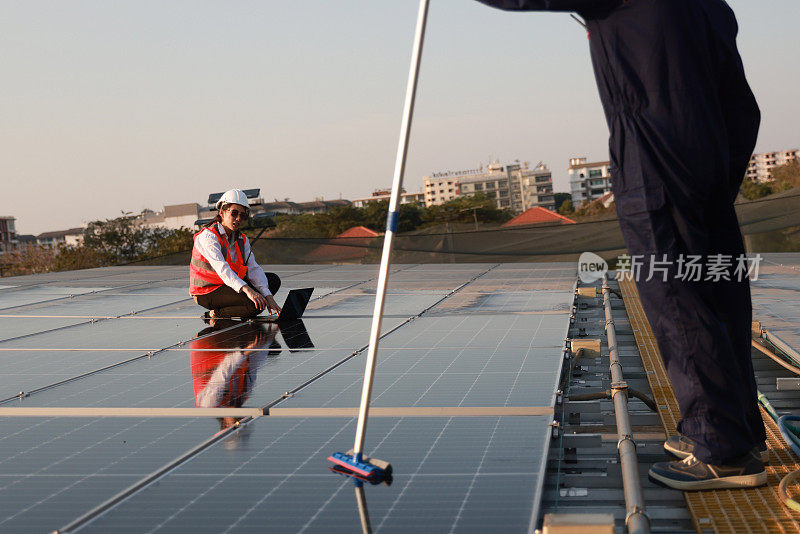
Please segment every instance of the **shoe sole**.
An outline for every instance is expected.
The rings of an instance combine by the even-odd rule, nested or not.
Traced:
[[[677,458],[682,460],[686,458],[692,454],[676,449],[671,448],[665,443],[663,449],[669,454]],[[768,449],[760,452],[761,462],[768,465],[770,457]]]
[[[654,482],[672,489],[686,491],[720,489],[726,489],[749,488],[762,486],[767,483],[767,475],[766,471],[755,474],[726,477],[718,479],[714,479],[697,481],[677,481],[650,471],[648,474],[649,479]]]

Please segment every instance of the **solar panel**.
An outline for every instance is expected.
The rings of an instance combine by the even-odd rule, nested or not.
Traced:
[[[321,299],[308,305],[305,317],[332,316],[363,315],[371,316],[375,305],[375,292],[355,292],[351,289],[345,292],[338,293],[326,299]],[[407,317],[414,315],[432,306],[444,297],[448,293],[441,291],[407,291],[400,293],[387,293],[384,306],[385,315],[401,315]]]
[[[562,343],[548,347],[520,349],[508,348],[480,349],[388,349],[381,351],[373,386],[373,405],[378,406],[550,406],[562,356]],[[364,358],[354,358],[332,373],[321,378],[283,403],[280,407],[343,407],[358,406],[363,382]]]
[[[430,310],[429,315],[462,314],[467,313],[471,315],[480,314],[502,314],[517,313],[521,314],[546,313],[568,314],[571,309],[574,294],[568,290],[555,291],[547,290],[535,290],[523,291],[515,290],[481,291],[477,290],[471,285]]]
[[[71,317],[54,317],[43,320],[45,318],[11,317],[7,316],[0,319],[0,348],[3,347],[2,342],[8,340],[42,332],[80,324],[89,322],[87,318]]]
[[[47,317],[58,316],[114,316],[154,309],[171,304],[189,301],[186,295],[160,294],[114,293],[116,294],[102,294],[86,295],[78,299],[69,299],[35,304],[4,310],[4,314]]]
[[[219,429],[216,420],[104,419],[60,418],[45,419],[0,418],[0,499],[4,503],[0,510],[0,532],[49,532],[73,518],[77,512],[98,503],[209,437]]]
[[[150,532],[261,532],[268,530],[283,532],[321,531],[328,532],[360,532],[358,507],[352,482],[327,471],[325,457],[333,450],[350,448],[355,425],[353,419],[263,419],[249,426],[242,434],[210,449],[90,524],[85,532],[105,532],[131,530]],[[549,421],[547,417],[516,418],[478,417],[474,418],[378,418],[371,420],[368,446],[379,457],[391,459],[396,475],[392,485],[364,488],[372,531],[421,532],[529,532]]]
[[[758,279],[751,283],[754,319],[761,321],[762,325],[791,346],[800,349],[800,269],[788,262],[786,258],[778,257],[780,263],[768,259],[773,255],[767,255],[767,261],[761,264]]]
[[[41,333],[33,336],[0,342],[0,350],[25,349],[51,349],[60,348],[75,349],[140,350],[144,352],[160,349],[183,341],[192,339],[203,325],[199,318],[174,318],[164,319],[148,318],[114,319],[80,325],[55,331],[45,331],[52,324],[48,318],[36,318],[26,319]]]
[[[395,465],[394,485],[356,490],[351,482],[326,470],[326,455],[352,446],[354,419],[323,416],[301,417],[293,410],[350,408],[358,405],[364,362],[363,354],[372,320],[376,266],[281,266],[282,294],[290,288],[315,286],[315,295],[301,324],[283,325],[221,323],[216,330],[200,321],[201,309],[185,296],[186,268],[149,267],[80,271],[70,280],[60,276],[24,280],[32,287],[89,285],[111,289],[42,304],[32,303],[0,317],[0,400],[23,391],[37,391],[28,397],[4,403],[0,408],[40,409],[35,417],[7,417],[0,422],[0,495],[13,509],[0,512],[0,530],[29,523],[35,529],[57,530],[131,484],[145,482],[145,488],[87,526],[89,531],[263,531],[265,527],[290,531],[349,531],[360,528],[358,502],[367,501],[373,528],[385,531],[529,531],[536,513],[552,414],[552,407],[573,293],[575,269],[557,265],[396,265],[391,279],[374,390],[374,407],[389,410],[371,417],[366,448]],[[92,418],[46,416],[57,408],[118,410],[240,406],[260,408],[278,401],[279,412],[255,420],[150,485],[147,473],[178,458],[235,420],[233,416],[196,418],[177,411],[165,418],[122,417]],[[396,408],[463,409],[452,417],[397,415]],[[500,416],[505,408],[535,409],[523,416]],[[15,469],[3,471],[4,457],[22,459]],[[2,493],[7,482],[22,493]],[[92,317],[130,315],[91,322]],[[556,289],[547,289],[547,276],[556,282]]]
[[[382,346],[388,348],[485,348],[492,349],[499,346],[505,347],[528,348],[533,343],[543,343],[545,347],[563,342],[566,332],[566,314],[496,315],[468,315],[466,311],[464,315],[451,315],[424,317],[413,321],[396,334],[391,334],[382,342]]]
[[[73,287],[51,286],[36,286],[28,288],[16,289],[15,286],[5,286],[5,289],[0,288],[0,312],[6,308],[23,306],[35,303],[68,297],[71,295],[78,295],[110,289],[107,287]]]

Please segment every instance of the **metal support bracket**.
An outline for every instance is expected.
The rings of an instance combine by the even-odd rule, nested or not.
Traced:
[[[626,514],[625,521],[626,527],[629,520],[632,516],[637,515],[642,515],[650,524],[650,517],[646,510],[636,505],[631,511]]]
[[[561,426],[559,422],[555,420],[554,420],[548,425],[551,429],[551,438],[555,438],[559,437],[559,434],[561,430]]]
[[[617,446],[618,453],[622,443],[626,441],[630,441],[633,445],[635,450],[637,446],[636,442],[633,438],[633,436],[629,434],[626,434],[622,436],[618,439]]]
[[[612,392],[611,396],[612,400],[616,394],[622,392],[628,399],[628,387],[627,382],[623,381],[619,381],[615,382],[612,382],[610,387]]]

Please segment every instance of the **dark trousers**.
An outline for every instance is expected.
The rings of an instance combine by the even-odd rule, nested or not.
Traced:
[[[733,269],[744,248],[733,204],[756,140],[760,118],[758,107],[747,83],[735,43],[736,22],[732,12],[722,0],[632,0],[606,17],[589,22],[596,76],[609,125],[613,188],[619,220],[629,253],[643,256],[643,268],[637,286],[683,415],[676,431],[695,441],[695,457],[707,463],[722,464],[745,453],[766,438],[758,407],[756,385],[751,358],[750,335],[752,313],[749,280],[737,280]],[[726,274],[731,280],[715,279],[704,269],[700,281],[678,279],[678,262],[692,255],[701,256],[703,265],[720,253],[733,264]],[[665,282],[660,274],[648,280],[652,259],[662,261],[670,261]]]
[[[586,20],[596,81],[610,131],[609,149],[612,167],[612,189],[622,230],[630,255],[666,255],[674,262],[682,255],[738,255],[744,248],[732,204],[745,173],[759,128],[760,112],[746,79],[735,41],[738,29],[733,12],[723,0],[480,0],[485,3],[507,10],[578,11]],[[649,262],[637,285],[677,397],[683,418],[677,430],[696,442],[695,455],[705,463],[722,464],[744,453],[766,438],[758,409],[750,349],[751,300],[748,281],[691,281],[647,279]]]
[[[209,293],[204,295],[198,295],[193,297],[196,303],[205,308],[211,310],[215,310],[215,317],[251,317],[259,314],[262,310],[258,310],[252,300],[244,292],[237,292],[225,285],[224,285]],[[269,290],[273,295],[279,290],[281,283],[279,276],[273,273],[265,273],[267,278]]]

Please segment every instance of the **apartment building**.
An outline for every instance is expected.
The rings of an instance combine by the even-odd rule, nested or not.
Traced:
[[[82,243],[85,230],[85,227],[77,227],[66,230],[45,232],[36,236],[36,241],[38,245],[54,248],[60,245],[71,246],[78,246]]]
[[[16,250],[17,241],[15,227],[15,217],[11,216],[0,216],[0,253]]]
[[[746,174],[746,178],[758,182],[763,182],[771,180],[770,172],[775,167],[783,165],[792,161],[800,161],[800,149],[792,149],[783,151],[775,152],[758,153],[751,156]]]
[[[578,207],[585,203],[601,197],[605,194],[611,191],[610,161],[588,162],[586,157],[578,157],[569,159],[568,173],[570,184],[570,190],[573,206]]]
[[[197,203],[188,203],[184,204],[164,206],[163,212],[154,212],[150,210],[144,210],[140,216],[144,226],[151,227],[161,227],[175,230],[183,228],[193,228],[195,223],[199,216],[201,208]]]
[[[483,193],[493,200],[498,208],[520,211],[539,206],[553,211],[555,204],[552,185],[552,174],[545,164],[539,164],[533,168],[529,168],[528,162],[505,165],[493,161],[484,171],[483,165],[476,169],[456,172],[438,173],[425,177],[425,196],[426,206],[438,205],[461,196]]]
[[[469,176],[471,173],[479,171],[448,171],[436,173],[424,177],[424,201],[426,206],[440,205],[446,202],[454,199],[460,196],[459,181],[461,176]]]

